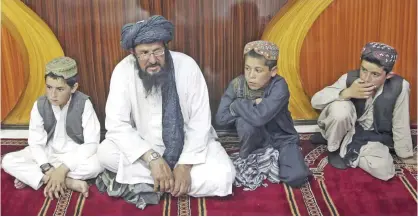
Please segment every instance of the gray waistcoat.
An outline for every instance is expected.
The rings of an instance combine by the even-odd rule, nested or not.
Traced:
[[[84,140],[82,122],[82,116],[84,109],[86,100],[90,97],[78,91],[77,91],[72,95],[68,110],[66,120],[66,132],[69,137],[74,141],[79,144],[83,144]],[[53,137],[56,125],[56,119],[53,112],[52,107],[46,96],[42,96],[38,99],[37,104],[38,110],[44,122],[44,128],[48,135],[46,140],[48,141]]]
[[[373,111],[374,124],[374,128],[376,132],[381,133],[392,135],[392,123],[393,113],[396,101],[402,90],[403,78],[395,74],[393,77],[385,81],[382,93],[376,99],[373,105],[374,106]],[[361,117],[364,112],[366,99],[351,99],[356,109],[357,117]],[[352,84],[359,76],[360,71],[358,70],[348,72],[347,77],[346,84],[349,88]]]

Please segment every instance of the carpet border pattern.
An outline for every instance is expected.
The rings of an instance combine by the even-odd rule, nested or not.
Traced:
[[[73,195],[77,195],[77,201],[74,210],[74,215],[81,215],[84,207],[85,199],[81,194],[73,194],[73,191],[67,190],[64,195],[59,199],[53,212],[54,213],[50,213],[51,200],[46,198],[38,213],[39,216],[52,215],[57,216],[62,215],[66,215]],[[319,162],[316,167],[310,168],[313,174],[313,178],[317,183],[321,190],[322,197],[325,202],[330,214],[334,216],[340,215],[337,208],[328,192],[324,175],[324,169],[328,162],[328,158],[324,157]],[[405,176],[405,171],[409,172],[418,182],[417,166],[411,165],[403,164],[397,156],[394,156],[396,173],[396,177],[400,179],[415,201],[418,202],[417,195],[417,191]],[[177,216],[184,216],[196,215],[203,216],[207,215],[206,198],[197,198],[198,213],[192,213],[191,204],[191,198],[188,196],[182,196],[175,201],[177,209]],[[309,216],[322,216],[324,210],[321,210],[317,200],[312,189],[311,182],[307,182],[300,189],[305,207]],[[326,152],[326,145],[319,145],[309,152],[305,157],[305,162],[310,166],[314,165],[321,155]],[[291,212],[294,215],[302,215],[295,199],[293,189],[285,184],[284,187]],[[224,144],[223,145],[227,152],[232,152],[240,150],[237,146],[238,138],[234,136],[224,136],[218,140]],[[162,216],[170,216],[172,212],[170,207],[174,200],[166,194],[163,198],[163,205]],[[27,146],[27,141],[20,139],[2,139],[1,143],[5,145],[22,146]],[[300,140],[309,140],[313,133],[300,134]],[[411,129],[411,134],[417,136],[417,129]],[[414,152],[417,152],[417,147],[414,147]]]

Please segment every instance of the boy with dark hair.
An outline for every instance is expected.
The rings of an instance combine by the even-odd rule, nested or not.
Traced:
[[[3,169],[15,178],[15,188],[20,189],[28,185],[37,191],[45,183],[44,197],[57,198],[68,188],[79,192],[88,198],[88,185],[84,180],[94,178],[103,170],[96,155],[97,148],[100,138],[100,125],[92,104],[88,96],[78,91],[77,70],[76,62],[68,57],[58,57],[49,62],[46,66],[45,76],[46,88],[46,94],[38,98],[32,109],[29,127],[28,145],[25,149],[7,154],[3,157],[2,164]]]
[[[413,154],[412,142],[410,130],[409,105],[409,83],[399,75],[395,75],[392,70],[397,58],[397,52],[393,47],[379,42],[370,42],[365,45],[362,51],[360,61],[360,69],[348,72],[340,77],[338,81],[315,94],[311,101],[313,108],[322,110],[317,122],[322,132],[312,137],[313,144],[327,144],[329,154],[328,159],[330,164],[335,167],[341,169],[358,166],[375,177],[384,180],[388,180],[394,176],[395,170],[392,157],[389,151],[391,148],[407,164],[416,164],[416,158]]]
[[[288,107],[290,95],[285,79],[277,74],[277,62],[279,51],[275,44],[265,41],[255,41],[247,44],[244,49],[245,69],[245,74],[238,77],[231,81],[221,100],[216,116],[217,125],[235,124],[240,142],[240,149],[239,156],[232,156],[237,172],[235,185],[253,189],[259,187],[266,178],[275,183],[282,181],[294,187],[298,187],[305,183],[310,172],[304,161],[299,145],[299,136],[294,127]]]

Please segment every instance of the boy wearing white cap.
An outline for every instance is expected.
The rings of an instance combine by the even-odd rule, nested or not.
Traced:
[[[2,160],[2,166],[4,170],[15,178],[15,188],[20,189],[28,185],[37,191],[45,183],[44,197],[57,198],[68,188],[79,192],[88,198],[88,184],[83,180],[94,178],[103,170],[97,158],[96,153],[100,138],[100,124],[88,96],[78,91],[77,72],[76,61],[68,57],[59,57],[50,61],[46,66],[45,74],[46,94],[38,98],[33,107],[31,113],[29,126],[28,147],[22,150],[6,154]]]

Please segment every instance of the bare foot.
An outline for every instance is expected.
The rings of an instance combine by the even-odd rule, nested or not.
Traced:
[[[22,189],[26,187],[27,185],[19,180],[17,179],[14,180],[14,185],[16,189]]]
[[[72,179],[67,177],[65,183],[68,188],[74,191],[76,191],[82,193],[85,198],[89,197],[88,196],[89,191],[89,187],[86,181]]]

